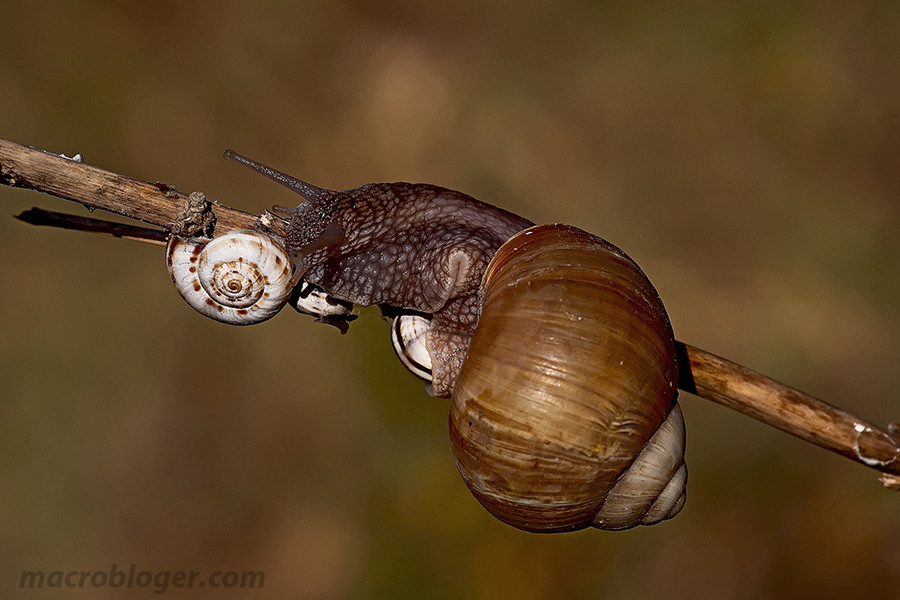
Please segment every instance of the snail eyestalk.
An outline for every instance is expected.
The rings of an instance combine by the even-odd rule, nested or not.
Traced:
[[[308,200],[322,200],[333,192],[313,185],[287,174],[257,162],[228,148],[224,153],[224,158],[241,164],[263,175],[285,187],[297,193],[304,198]]]

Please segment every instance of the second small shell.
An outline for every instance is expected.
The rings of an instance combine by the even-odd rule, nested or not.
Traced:
[[[273,316],[284,306],[290,296],[292,267],[283,246],[278,240],[259,232],[244,230],[235,230],[211,239],[184,239],[172,236],[167,245],[167,263],[170,275],[178,291],[188,304],[206,316],[225,323],[240,325],[259,323]]]
[[[428,382],[432,382],[432,366],[431,359],[427,346],[426,338],[431,322],[429,318],[416,314],[402,314],[395,316],[391,328],[392,342],[396,355],[404,366],[415,375]]]

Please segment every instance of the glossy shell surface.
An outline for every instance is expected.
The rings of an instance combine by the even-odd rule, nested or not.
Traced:
[[[616,530],[640,524],[653,503],[639,497],[641,507],[621,509],[614,498],[607,517],[599,515],[607,497],[664,422],[670,421],[677,393],[677,366],[672,328],[658,294],[640,268],[616,246],[577,228],[561,225],[533,227],[514,236],[496,253],[484,276],[482,313],[452,399],[450,421],[451,443],[458,468],[474,496],[497,518],[528,531],[563,531],[592,526]],[[663,475],[652,471],[650,480],[675,479],[683,461],[684,429],[679,410],[670,429],[676,432],[672,448],[664,448]],[[683,481],[673,502],[661,519],[680,510]],[[627,484],[622,496],[634,496]]]

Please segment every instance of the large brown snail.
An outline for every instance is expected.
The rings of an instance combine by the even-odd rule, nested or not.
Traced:
[[[475,497],[498,519],[531,531],[562,531],[592,526],[613,530],[658,522],[679,512],[685,500],[684,422],[676,400],[678,376],[674,334],[659,296],[639,267],[614,245],[576,228],[559,225],[534,227],[530,221],[457,192],[423,184],[372,184],[344,192],[321,189],[231,152],[226,155],[295,190],[308,201],[295,208],[277,208],[291,217],[283,247],[292,264],[292,282],[312,285],[337,306],[382,304],[393,317],[392,337],[399,356],[412,372],[427,380],[430,394],[452,398],[450,421],[451,444],[458,468]],[[227,259],[236,264],[267,262],[280,267],[281,246],[267,239],[278,259]],[[232,311],[216,307],[203,313],[230,323]],[[209,286],[172,275],[190,282],[188,292],[204,293]],[[172,237],[168,254],[171,258],[185,242]],[[281,268],[277,275],[259,277],[284,280]],[[209,244],[237,250],[237,244]],[[258,311],[261,318],[271,317],[271,311]],[[191,305],[210,306],[207,298]]]

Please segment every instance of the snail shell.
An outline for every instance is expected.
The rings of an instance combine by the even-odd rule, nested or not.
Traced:
[[[348,331],[350,322],[358,317],[357,307],[351,302],[337,299],[326,292],[318,286],[301,279],[294,288],[287,303],[300,313],[316,317],[316,321],[335,326],[343,334]]]
[[[291,280],[292,272],[291,263],[281,243],[271,236],[250,230],[233,230],[212,239],[198,238],[183,239],[172,235],[167,244],[167,264],[170,275],[179,293],[190,306],[201,313],[218,321],[236,325],[246,325],[262,322],[276,314],[287,303],[292,287]]]
[[[297,285],[288,303],[300,313],[320,317],[348,317],[356,314],[356,307],[351,303],[334,298],[318,287],[302,279]]]
[[[480,318],[452,395],[450,433],[456,465],[474,496],[497,518],[528,531],[564,531],[593,526],[603,529],[621,529],[660,521],[677,513],[685,501],[684,420],[676,401],[677,366],[673,332],[659,296],[639,267],[618,248],[591,234],[565,225],[532,227],[510,238],[493,257],[482,280]]]
[[[401,314],[393,318],[391,329],[392,344],[399,360],[409,371],[428,382],[432,382],[432,362],[427,346],[427,337],[431,323],[431,319],[417,314]]]

